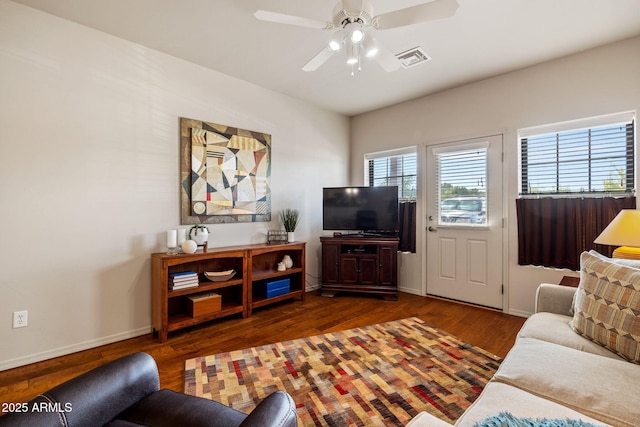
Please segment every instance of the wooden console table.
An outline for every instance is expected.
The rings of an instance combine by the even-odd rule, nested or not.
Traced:
[[[219,318],[240,313],[244,318],[251,316],[253,309],[291,298],[299,298],[304,300],[306,276],[305,269],[305,242],[297,242],[286,244],[258,244],[217,248],[210,249],[206,252],[170,255],[165,253],[155,253],[151,255],[152,321],[153,335],[157,334],[162,342],[166,341],[170,332]],[[194,316],[190,315],[188,298],[198,296],[204,296],[212,292],[221,296],[221,308]],[[169,274],[193,271],[198,275],[198,287],[175,290],[170,289]],[[287,293],[266,299],[264,287],[269,282],[288,278],[290,289]],[[217,282],[206,280],[204,273],[224,271],[234,269],[236,274],[228,280]],[[286,254],[292,258],[293,266],[283,271],[277,271],[277,265]]]

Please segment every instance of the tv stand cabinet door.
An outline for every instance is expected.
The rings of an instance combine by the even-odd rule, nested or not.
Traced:
[[[380,246],[378,250],[379,252],[379,285],[384,286],[390,286],[397,287],[397,246],[393,245],[387,246]]]
[[[346,285],[357,285],[359,280],[359,268],[358,257],[345,255],[340,256],[340,283]]]
[[[322,248],[322,275],[321,280],[323,284],[329,284],[334,285],[339,283],[339,272],[340,264],[339,266],[340,245],[336,244],[324,243],[323,241]]]
[[[369,256],[367,257],[361,257],[359,260],[359,270],[358,285],[372,285],[374,286],[378,284],[378,262],[376,256]]]

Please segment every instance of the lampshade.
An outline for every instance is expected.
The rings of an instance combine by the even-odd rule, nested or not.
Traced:
[[[593,242],[597,244],[616,246],[625,246],[640,247],[640,210],[625,209],[620,211],[616,217],[611,222]]]

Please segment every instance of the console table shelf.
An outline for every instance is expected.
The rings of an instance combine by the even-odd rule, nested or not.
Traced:
[[[305,242],[295,242],[287,244],[258,244],[208,249],[207,252],[171,255],[163,253],[155,253],[151,255],[152,291],[152,323],[153,331],[163,343],[168,339],[168,333],[223,317],[240,314],[244,317],[250,316],[253,309],[293,298],[305,299],[305,259]],[[188,304],[194,304],[188,297],[205,296],[214,291],[221,299],[220,308],[192,317],[188,309]],[[194,271],[198,276],[199,286],[175,290],[170,289],[169,274]],[[266,281],[288,279],[290,286],[290,292],[266,299],[263,294]],[[224,271],[233,269],[237,272],[230,280],[215,282],[206,279],[204,273],[212,271]],[[277,271],[277,265],[285,255],[289,255],[293,261],[293,266],[285,271]]]
[[[285,271],[269,270],[252,270],[252,280],[255,281],[266,279],[275,278],[283,276],[287,276],[296,273],[302,273],[303,269],[301,268],[292,267]]]
[[[252,310],[264,306],[291,298],[298,297],[304,300],[306,279],[305,270],[305,243],[295,243],[272,245],[264,245],[254,248],[248,252],[249,258],[247,263],[248,271],[248,315],[252,315]],[[289,278],[290,291],[286,294],[268,298],[263,295],[265,282]],[[277,271],[277,265],[285,255],[289,255],[293,263],[292,267],[282,271]]]
[[[293,291],[289,293],[281,296],[266,298],[261,296],[257,296],[253,297],[252,304],[253,308],[257,308],[271,304],[281,301],[296,297],[304,298],[303,291]]]
[[[168,320],[167,330],[170,332],[178,330],[212,320],[219,318],[241,313],[244,311],[244,307],[241,305],[229,303],[224,303],[220,311],[196,317],[191,317],[185,314],[178,314],[170,316]]]
[[[199,286],[197,287],[190,288],[178,290],[168,290],[168,297],[173,297],[187,295],[224,288],[236,285],[243,285],[243,279],[236,279],[232,280],[220,282],[200,282]]]

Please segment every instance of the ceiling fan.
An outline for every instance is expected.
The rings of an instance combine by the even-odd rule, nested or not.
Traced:
[[[346,63],[351,66],[351,75],[354,75],[354,69],[360,70],[362,56],[375,59],[388,72],[397,70],[401,65],[398,59],[378,42],[373,33],[377,31],[406,26],[449,17],[454,15],[458,7],[457,0],[436,0],[411,7],[397,10],[379,15],[375,15],[373,7],[368,0],[341,0],[334,7],[331,21],[323,21],[263,10],[256,11],[254,15],[259,20],[331,31],[334,31],[326,46],[306,64],[301,69],[305,71],[315,71],[321,66],[332,56],[343,50],[346,50]]]

